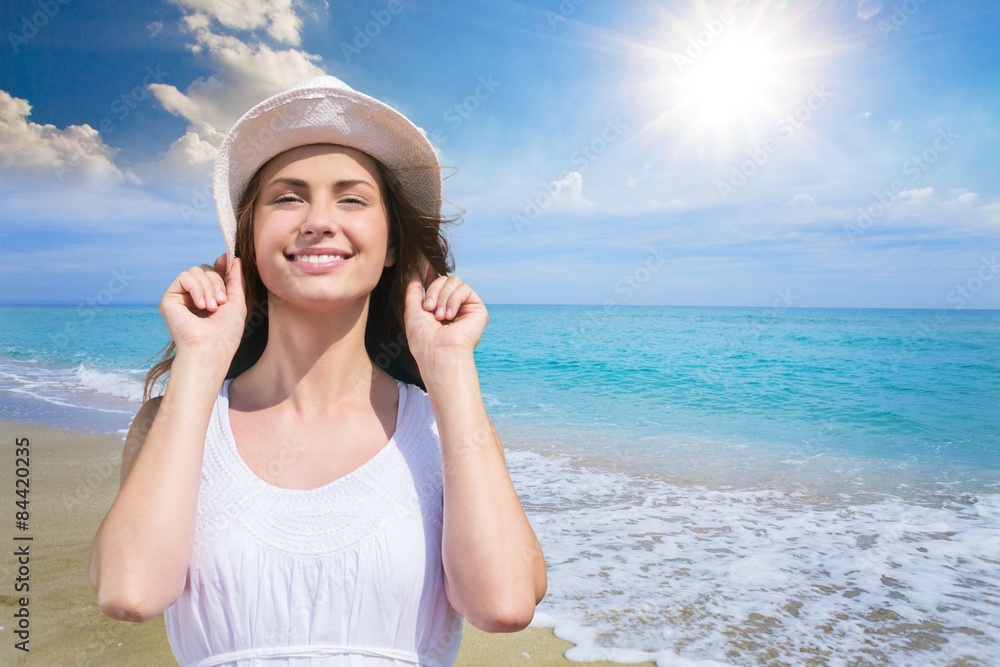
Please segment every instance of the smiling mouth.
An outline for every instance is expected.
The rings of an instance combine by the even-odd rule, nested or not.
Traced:
[[[297,262],[297,261],[306,262],[314,264],[320,264],[349,259],[350,255],[321,255],[310,254],[306,255],[288,255],[286,256],[290,261]]]

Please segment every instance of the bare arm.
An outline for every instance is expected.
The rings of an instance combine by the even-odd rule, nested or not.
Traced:
[[[182,592],[193,546],[194,530],[204,442],[213,403],[225,372],[213,371],[203,359],[179,353],[174,361],[163,402],[149,401],[140,409],[127,440],[136,449],[133,463],[123,454],[123,479],[119,493],[97,531],[92,550],[89,568],[90,581],[98,596],[98,605],[104,613],[119,620],[144,621],[160,614],[176,600]]]
[[[127,436],[122,463],[120,491],[96,533],[87,572],[101,611],[117,620],[144,621],[163,613],[182,593],[193,547],[197,503],[204,446],[211,410],[233,354],[232,331],[241,331],[245,308],[241,290],[232,285],[233,276],[226,283],[232,305],[201,308],[197,297],[220,285],[220,277],[203,273],[193,277],[186,271],[172,286],[160,307],[177,347],[164,397],[143,403]],[[166,306],[169,297],[175,302]]]
[[[508,632],[523,629],[533,619],[535,607],[544,595],[547,583],[543,554],[514,488],[507,469],[502,445],[483,403],[473,354],[489,319],[485,306],[475,292],[457,276],[438,276],[426,259],[407,285],[405,319],[408,344],[420,368],[435,416],[442,449],[444,510],[442,550],[446,592],[453,607],[473,625],[488,632]]]
[[[532,619],[535,606],[543,597],[547,586],[544,558],[539,544],[518,498],[507,469],[500,439],[487,414],[481,396],[477,373],[471,353],[441,355],[425,377],[440,436],[444,474],[444,523],[442,547],[447,593],[452,606],[478,628],[492,633],[522,630]]]

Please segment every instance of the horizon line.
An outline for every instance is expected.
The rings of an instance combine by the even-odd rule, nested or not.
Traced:
[[[604,308],[610,310],[618,308],[709,308],[777,310],[784,312],[795,310],[904,310],[974,312],[1000,312],[1000,308],[954,308],[915,306],[783,306],[782,307],[750,305],[700,304],[640,304],[560,303],[528,303],[494,302],[484,304],[488,306],[558,307]],[[158,307],[160,302],[134,301],[124,301],[106,304],[88,303],[84,301],[74,301],[0,300],[0,307],[20,306],[54,307],[58,306],[96,308],[139,307]]]

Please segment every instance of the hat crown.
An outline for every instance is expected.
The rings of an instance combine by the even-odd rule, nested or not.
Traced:
[[[301,90],[306,89],[323,88],[344,91],[357,92],[341,80],[331,75],[321,75],[304,80],[292,87],[289,91]]]

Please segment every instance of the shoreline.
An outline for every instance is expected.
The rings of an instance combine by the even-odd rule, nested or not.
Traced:
[[[15,439],[28,438],[30,452],[29,529],[18,534],[12,521],[5,521],[2,536],[8,544],[29,544],[30,554],[29,592],[14,594],[14,580],[17,574],[13,557],[5,557],[0,574],[0,627],[0,663],[8,665],[59,665],[69,667],[115,664],[171,667],[176,665],[168,644],[162,615],[141,625],[107,619],[99,610],[86,573],[93,536],[118,490],[122,436],[92,434],[0,420],[0,441],[4,446],[4,464],[1,484],[11,504],[15,499]],[[457,666],[470,667],[491,664],[575,665],[563,655],[573,644],[555,637],[551,628],[530,627],[515,634],[487,634],[465,623]],[[16,649],[14,616],[22,594],[28,597],[29,623],[28,654]],[[592,662],[586,664],[610,667],[612,662]],[[33,538],[15,543],[14,536]]]

